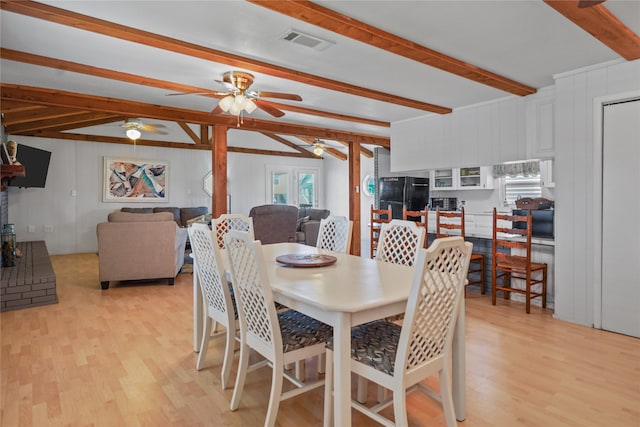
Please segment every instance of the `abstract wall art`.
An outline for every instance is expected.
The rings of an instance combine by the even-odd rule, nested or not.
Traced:
[[[168,162],[164,161],[121,158],[112,158],[104,157],[104,183],[103,202],[168,202]]]

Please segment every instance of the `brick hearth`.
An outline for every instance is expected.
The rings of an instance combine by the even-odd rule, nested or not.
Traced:
[[[0,311],[57,303],[56,280],[47,249],[44,241],[30,241],[28,242],[18,242],[17,247],[22,251],[23,256],[19,258],[16,267],[3,267],[0,282]]]

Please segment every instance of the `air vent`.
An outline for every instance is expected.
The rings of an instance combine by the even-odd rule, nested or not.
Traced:
[[[304,46],[310,48],[321,51],[326,49],[335,43],[320,38],[294,29],[290,29],[281,36],[282,40],[290,42]]]

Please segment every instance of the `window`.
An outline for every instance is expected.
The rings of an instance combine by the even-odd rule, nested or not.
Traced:
[[[508,176],[504,176],[505,192],[505,201],[509,204],[515,204],[515,201],[519,198],[523,198],[527,197],[534,198],[541,197],[542,194],[540,174],[532,176],[524,176],[520,175],[516,177]]]
[[[299,169],[287,166],[267,166],[267,203],[295,205],[301,207],[317,207],[318,203],[319,181],[318,183],[319,171],[316,169]]]

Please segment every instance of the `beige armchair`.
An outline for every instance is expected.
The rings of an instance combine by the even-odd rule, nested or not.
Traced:
[[[154,279],[167,279],[172,286],[174,281],[184,262],[185,247],[188,233],[187,229],[178,227],[171,212],[162,212],[145,214],[122,212],[112,212],[108,217],[108,222],[97,224],[99,268],[99,278],[102,289],[108,289],[111,281]]]

